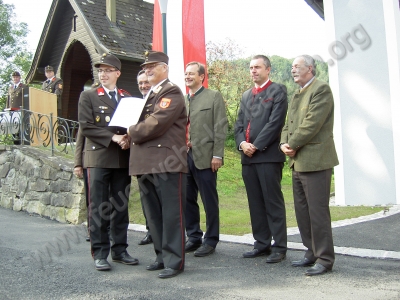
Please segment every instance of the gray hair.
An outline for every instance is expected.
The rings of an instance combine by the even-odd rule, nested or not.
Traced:
[[[304,60],[305,66],[309,67],[310,66],[312,67],[312,71],[311,71],[314,76],[316,75],[316,66],[314,58],[309,55],[301,55],[295,58],[297,58],[301,57]]]
[[[271,65],[270,61],[268,57],[264,55],[256,55],[252,57],[252,60],[259,59],[263,59],[264,65],[267,67],[265,68],[271,67]]]

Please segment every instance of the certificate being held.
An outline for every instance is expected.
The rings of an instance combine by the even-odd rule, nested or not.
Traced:
[[[115,112],[108,126],[117,126],[121,127],[128,128],[133,125],[137,124],[137,123],[142,112],[144,106],[146,102],[146,99],[139,98],[133,97],[127,97],[121,99]]]

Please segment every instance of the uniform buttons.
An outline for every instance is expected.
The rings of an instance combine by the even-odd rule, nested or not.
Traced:
[[[293,123],[293,120],[291,120],[291,123]]]
[[[93,151],[95,148],[95,146],[92,146]]]
[[[160,144],[156,147],[161,147],[161,144]]]
[[[292,132],[290,132],[289,135],[292,135]]]
[[[135,145],[135,143],[132,143],[132,145]]]
[[[117,134],[119,134],[119,131],[117,131]]]

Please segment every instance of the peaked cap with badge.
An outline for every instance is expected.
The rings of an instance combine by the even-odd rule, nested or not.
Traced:
[[[140,66],[144,66],[149,64],[158,63],[162,62],[168,65],[169,59],[167,55],[165,53],[157,51],[146,51],[145,54],[145,62]]]
[[[53,71],[54,73],[54,68],[52,66],[48,65],[45,67],[45,72],[48,71]]]
[[[14,71],[12,74],[12,76],[16,76],[21,77],[20,73],[18,71]]]
[[[121,70],[121,62],[117,57],[110,53],[104,53],[101,57],[99,62],[98,62],[93,66],[99,69],[100,65],[105,65],[109,66],[114,67],[119,70]]]

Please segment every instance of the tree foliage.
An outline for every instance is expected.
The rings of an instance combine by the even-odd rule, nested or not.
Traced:
[[[15,21],[16,17],[14,11],[14,5],[3,3],[3,0],[0,0],[0,110],[4,108],[7,95],[7,90],[10,82],[12,71],[19,71],[22,77],[27,73],[30,67],[33,55],[30,51],[27,50],[27,46],[26,37],[28,33],[28,28],[27,24],[23,22],[19,23]]]
[[[229,132],[232,133],[240,105],[240,101],[243,93],[254,85],[250,77],[249,68],[251,57],[243,58],[243,51],[237,43],[229,39],[219,43],[209,42],[207,45],[207,60],[208,78],[209,88],[220,91],[225,101],[229,125]],[[299,87],[293,80],[291,73],[291,67],[293,60],[274,55],[270,57],[271,67],[270,79],[274,82],[286,85],[288,93],[288,100],[291,100],[295,92]],[[328,66],[325,62],[316,61],[316,74],[317,78],[328,82]]]

